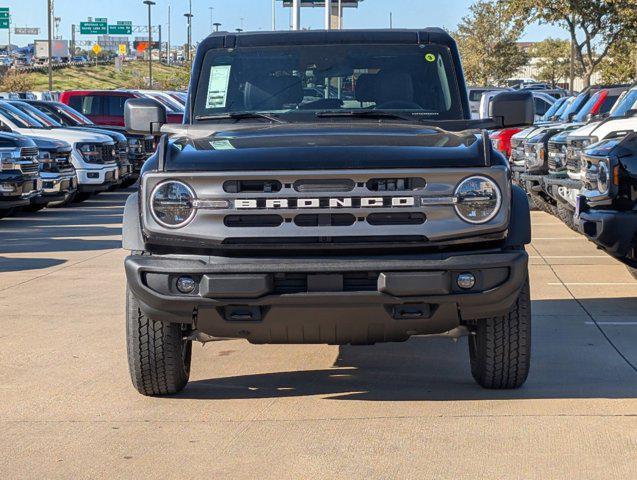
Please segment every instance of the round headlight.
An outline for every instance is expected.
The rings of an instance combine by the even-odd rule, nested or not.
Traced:
[[[608,194],[610,187],[610,169],[608,163],[605,161],[600,161],[598,165],[597,178],[597,187],[598,191],[602,194]]]
[[[156,186],[151,195],[150,204],[151,213],[156,221],[163,226],[170,228],[179,228],[185,226],[193,217],[195,213],[195,209],[193,203],[196,198],[191,188],[187,185],[178,181],[166,181]]]
[[[457,201],[455,208],[457,213],[464,221],[474,224],[480,224],[488,222],[496,216],[500,209],[502,201],[501,193],[496,183],[489,178],[478,176],[465,179],[461,182],[457,188],[455,194]]]

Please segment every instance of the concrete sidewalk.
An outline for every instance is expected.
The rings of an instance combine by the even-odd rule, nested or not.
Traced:
[[[134,392],[128,376],[124,338],[124,251],[120,250],[121,217],[126,193],[103,194],[72,209],[50,210],[0,221],[0,392],[0,477],[10,479],[67,478],[356,479],[494,479],[628,479],[637,476],[637,283],[623,266],[595,249],[593,245],[548,215],[534,212],[534,243],[529,249],[534,316],[533,363],[530,379],[523,389],[510,392],[485,391],[476,386],[470,376],[466,341],[415,338],[406,343],[362,347],[306,346],[255,346],[236,340],[194,346],[192,381],[180,396],[149,399]]]

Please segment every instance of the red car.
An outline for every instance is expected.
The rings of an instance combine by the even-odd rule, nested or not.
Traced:
[[[133,98],[146,98],[143,94],[135,92],[126,91],[104,90],[80,90],[63,92],[60,97],[60,102],[66,104],[85,115],[97,125],[124,126],[124,105],[127,100]],[[168,123],[183,123],[183,113],[167,112],[167,119]]]

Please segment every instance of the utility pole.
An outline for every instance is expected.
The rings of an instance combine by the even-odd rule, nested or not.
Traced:
[[[11,44],[11,23],[12,23],[11,19],[11,15],[9,14],[8,20],[9,24],[8,35],[8,54],[11,55],[13,50]]]
[[[300,30],[301,3],[301,0],[293,0],[292,11],[292,29],[295,30]]]
[[[167,64],[171,66],[171,7],[169,4],[168,9],[168,33],[167,52]]]
[[[276,31],[276,0],[272,0],[272,31]]]
[[[159,53],[159,62],[161,65],[162,57],[163,46],[162,39],[162,26],[160,23],[158,26],[158,33]]]
[[[209,7],[210,15],[210,32],[212,32],[214,27],[213,14],[214,7],[210,6],[212,7]]]
[[[393,29],[393,12],[390,11],[389,14],[389,28],[392,29]]]
[[[48,9],[47,7],[48,16],[47,21],[48,19],[47,27],[48,25],[48,83],[49,91],[53,90],[52,60],[52,27],[53,5],[53,0],[48,0]]]
[[[144,0],[144,4],[148,5],[148,49],[149,59],[148,57],[149,65],[149,86],[152,90],[153,86],[152,58],[152,28],[151,7],[156,3],[151,0]],[[161,47],[160,50],[161,53]]]
[[[331,11],[332,9],[331,0],[325,0],[325,30],[331,30]]]
[[[343,17],[343,11],[342,0],[338,0],[338,28],[340,31],[343,27],[342,23]]]
[[[240,30],[243,31],[244,31],[244,17],[241,17],[240,20]]]

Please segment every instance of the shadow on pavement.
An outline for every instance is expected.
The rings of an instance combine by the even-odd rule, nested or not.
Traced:
[[[84,202],[59,209],[48,209],[35,213],[20,212],[14,216],[0,221],[0,253],[28,253],[86,251],[95,251],[120,248],[121,240],[123,210],[126,199],[133,190],[129,190],[103,193]]]
[[[525,386],[518,390],[504,391],[484,390],[473,382],[470,371],[467,339],[456,342],[440,338],[413,338],[406,343],[380,344],[373,346],[341,346],[333,368],[312,371],[280,372],[192,381],[178,398],[201,399],[230,399],[275,398],[320,395],[340,400],[393,401],[426,401],[567,398],[637,398],[637,372],[626,363],[577,303],[572,300],[551,300],[547,306],[555,312],[566,312],[558,316],[539,316],[534,319],[533,354],[531,375]],[[598,301],[605,309],[612,302],[635,305],[635,299],[628,298],[586,300],[588,307],[596,308]],[[534,309],[542,310],[543,301],[534,301]],[[637,338],[637,328],[633,334]]]
[[[30,270],[39,270],[60,265],[66,262],[66,260],[49,258],[12,258],[0,257],[0,273],[12,272]]]

